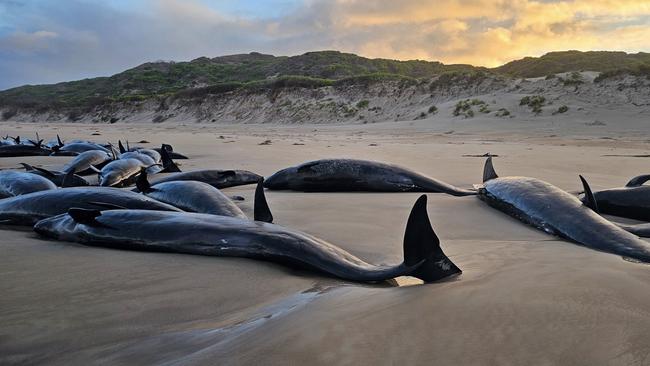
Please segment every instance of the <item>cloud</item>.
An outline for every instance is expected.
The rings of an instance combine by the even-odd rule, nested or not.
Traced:
[[[301,3],[295,0],[281,11],[270,12],[268,6],[254,6],[253,0],[244,7],[246,11],[227,12],[208,0],[174,0],[104,1],[70,0],[63,2],[52,0],[0,1],[0,89],[27,83],[46,83],[115,73],[147,61],[160,60],[186,60],[198,57],[255,51],[277,54],[297,54],[312,50],[335,49],[371,57],[438,60],[447,63],[468,63],[493,67],[524,56],[537,56],[549,51],[572,49],[584,50],[603,49],[635,52],[650,50],[650,2],[643,0],[426,0],[305,0]]]

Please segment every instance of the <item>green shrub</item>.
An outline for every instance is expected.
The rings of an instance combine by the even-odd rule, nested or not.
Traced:
[[[524,97],[519,101],[521,106],[525,105],[529,107],[534,114],[538,115],[542,112],[542,108],[546,103],[546,97],[539,95],[532,96],[528,96]]]
[[[469,101],[470,100],[462,100],[456,103],[453,113],[454,116],[458,116],[462,114],[464,114],[469,110],[471,110],[471,105]]]
[[[453,116],[464,116],[465,118],[469,118],[474,117],[474,112],[472,108],[473,105],[481,105],[487,107],[483,101],[476,100],[476,99],[472,100],[466,99],[467,100],[462,100],[457,103],[453,112]],[[480,102],[481,103],[477,103],[477,101]]]
[[[564,79],[563,82],[565,86],[569,86],[574,85],[576,86],[581,84],[585,82],[582,76],[579,72],[573,72],[569,74],[568,78]]]
[[[505,117],[510,115],[510,111],[505,108],[501,108],[497,111],[496,116],[499,117]]]
[[[356,105],[357,108],[360,109],[364,109],[368,107],[369,105],[369,101],[367,100],[360,100]]]
[[[429,107],[428,112],[429,114],[433,114],[437,113],[438,109],[437,106],[433,105],[434,106]]]
[[[561,105],[554,113],[553,111],[553,115],[557,114],[561,114],[566,112],[570,109],[565,105]]]

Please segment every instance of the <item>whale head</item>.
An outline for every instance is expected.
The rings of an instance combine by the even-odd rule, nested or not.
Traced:
[[[283,169],[275,173],[264,180],[264,187],[269,189],[276,190],[286,190],[290,188],[290,184],[291,179],[295,179],[298,170],[294,167],[289,168]]]

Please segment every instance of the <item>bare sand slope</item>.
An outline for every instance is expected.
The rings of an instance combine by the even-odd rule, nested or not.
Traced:
[[[638,264],[562,241],[528,227],[492,209],[474,197],[453,197],[430,193],[428,209],[433,226],[441,238],[445,252],[465,271],[458,279],[422,286],[415,279],[399,278],[400,287],[352,284],[263,262],[240,259],[110,250],[42,240],[30,231],[0,230],[0,364],[158,364],[175,365],[198,364],[353,364],[646,365],[650,363],[650,266]],[[481,135],[466,130],[444,135],[423,125],[331,127],[116,125],[67,125],[55,129],[67,138],[84,137],[99,129],[97,140],[128,136],[131,141],[169,142],[194,159],[182,161],[184,170],[199,168],[244,168],[266,175],[286,166],[322,157],[349,157],[381,160],[401,164],[462,187],[481,181],[483,159],[462,156],[490,152],[501,155],[494,162],[499,175],[528,175],[544,179],[570,191],[581,188],[576,174],[584,174],[595,189],[623,185],[630,176],[648,172],[648,159],[602,155],[644,153],[648,145],[642,136],[616,134],[616,139],[551,137],[543,129],[525,136],[517,133]],[[402,260],[401,243],[408,212],[418,194],[310,194],[290,192],[267,192],[269,203],[277,222],[318,236],[374,263],[394,263]],[[20,160],[59,168],[69,157],[0,159],[0,168],[14,167]],[[37,128],[48,137],[56,131],[53,126],[5,125],[6,133],[30,133]],[[244,210],[251,212],[253,186],[227,189],[226,193],[245,195]],[[271,145],[258,145],[268,138]]]

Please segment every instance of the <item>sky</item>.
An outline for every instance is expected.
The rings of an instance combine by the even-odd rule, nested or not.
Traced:
[[[277,55],[294,55],[317,50],[337,50],[374,58],[419,59],[493,67],[526,56],[539,56],[549,51],[570,50],[617,50],[631,52],[650,51],[650,0],[257,0],[0,0],[0,90],[20,85],[50,83],[113,74],[148,61],[165,60],[185,61],[204,56],[210,57],[255,51]]]

